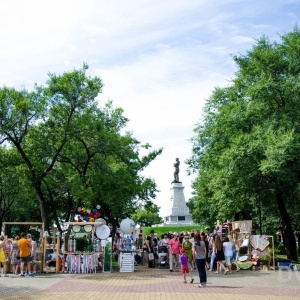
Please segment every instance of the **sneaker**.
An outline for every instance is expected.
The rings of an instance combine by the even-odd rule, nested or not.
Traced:
[[[31,272],[28,276],[30,277],[34,277],[36,275],[32,273]]]
[[[19,274],[20,277],[25,277],[25,275],[23,274]]]
[[[3,277],[10,277],[6,274],[4,274]]]
[[[170,269],[170,272],[173,272],[173,269]]]

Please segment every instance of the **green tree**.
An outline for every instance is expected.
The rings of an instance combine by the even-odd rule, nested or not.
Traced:
[[[36,194],[40,209],[41,218],[45,225],[45,228],[49,229],[49,221],[47,212],[46,201],[43,191],[43,183],[45,179],[51,172],[56,164],[60,153],[72,136],[73,132],[73,119],[83,108],[88,107],[95,106],[95,98],[101,90],[102,84],[99,78],[90,78],[86,76],[87,65],[84,65],[82,69],[67,73],[60,76],[53,74],[49,74],[49,79],[46,86],[35,86],[34,92],[27,92],[26,90],[18,91],[13,88],[5,88],[0,89],[0,144],[6,142],[15,147],[27,168],[28,176]]]
[[[130,216],[141,205],[152,204],[151,198],[155,198],[156,188],[156,184],[152,179],[146,178],[140,175],[141,171],[149,165],[163,150],[152,150],[148,144],[143,145],[133,137],[131,133],[121,133],[127,123],[127,119],[123,115],[123,110],[119,108],[113,108],[112,102],[107,102],[103,109],[94,109],[93,112],[82,113],[81,117],[77,119],[78,124],[76,126],[78,129],[72,141],[64,148],[59,157],[59,162],[64,170],[64,174],[68,174],[69,185],[74,199],[72,209],[73,213],[70,217],[72,219],[77,211],[78,206],[89,206],[94,207],[100,204],[102,216],[112,225],[114,229],[119,226],[121,220]],[[141,148],[149,149],[149,153],[141,158],[139,154]]]
[[[131,216],[133,221],[137,224],[142,224],[143,226],[150,227],[153,225],[157,224],[161,224],[163,221],[163,220],[159,215],[159,208],[157,205],[153,204],[154,205],[146,205],[146,207],[141,208],[137,209],[135,213]]]
[[[140,204],[152,203],[151,199],[155,197],[156,187],[154,180],[140,176],[141,171],[150,164],[163,149],[151,150],[149,144],[143,145],[128,132],[123,131],[128,121],[121,108],[114,108],[111,102],[106,103],[101,110],[95,98],[101,91],[102,83],[99,77],[91,78],[86,75],[88,66],[84,65],[82,69],[64,73],[63,75],[50,74],[46,85],[36,86],[32,93],[25,90],[18,91],[13,88],[0,88],[0,144],[8,145],[8,152],[12,151],[18,155],[18,163],[16,167],[23,171],[24,178],[20,181],[29,184],[27,204],[34,210],[37,205],[40,210],[40,216],[47,230],[54,220],[59,228],[61,222],[73,220],[79,205],[92,206],[101,205],[102,214],[113,226],[117,227],[121,219],[131,215]],[[140,157],[140,148],[149,149],[148,154]],[[35,191],[37,202],[32,201],[31,191]],[[22,214],[20,218],[28,216]]]
[[[283,229],[288,258],[297,260],[297,255],[293,224],[299,223],[299,212],[300,146],[299,119],[300,93],[300,32],[298,26],[293,31],[280,37],[281,43],[271,41],[266,37],[261,37],[249,52],[245,55],[232,56],[237,65],[236,76],[228,88],[216,88],[205,107],[203,123],[198,125],[195,130],[196,135],[192,140],[194,154],[188,162],[191,170],[197,170],[198,177],[193,184],[195,191],[195,196],[191,202],[195,208],[193,214],[196,219],[202,217],[212,222],[214,218],[224,219],[245,218],[250,218],[259,222],[260,215],[263,211],[267,222],[278,218],[279,222],[273,222],[274,231],[280,222]]]

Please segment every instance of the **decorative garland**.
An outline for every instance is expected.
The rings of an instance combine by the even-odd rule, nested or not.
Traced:
[[[65,263],[65,273],[96,273],[98,265],[98,262],[99,254],[69,254],[66,256]]]

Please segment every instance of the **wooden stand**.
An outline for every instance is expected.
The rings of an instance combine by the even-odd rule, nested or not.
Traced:
[[[99,261],[98,260],[99,256],[103,256],[103,251],[94,251],[90,252],[86,251],[63,251],[64,259],[64,272],[73,273],[82,273],[80,274],[89,273],[95,273],[99,265]],[[95,225],[101,226],[104,222],[67,222],[63,224],[66,225],[79,227],[77,226],[92,226],[91,235],[92,233],[92,240],[94,237],[95,229]],[[65,239],[64,243],[68,243],[68,239]],[[76,234],[72,227],[72,231]],[[83,262],[81,265],[81,258]],[[91,241],[94,242],[94,240]]]
[[[48,243],[48,239],[48,238],[44,238],[43,239],[43,271],[47,273],[51,272],[55,272],[55,273],[59,272],[59,263],[60,245],[60,239],[58,236],[57,238],[49,238],[50,239],[52,239],[53,243],[51,244]],[[56,267],[51,267],[47,266],[46,256],[46,252],[50,251],[53,253],[56,251],[55,266]]]

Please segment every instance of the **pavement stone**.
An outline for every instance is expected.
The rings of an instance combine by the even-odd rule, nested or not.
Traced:
[[[208,283],[206,288],[198,288],[199,280],[197,271],[193,269],[194,284],[184,283],[179,269],[171,272],[167,269],[149,269],[143,266],[135,267],[135,272],[131,273],[121,273],[115,269],[112,273],[80,274],[70,274],[56,273],[38,274],[33,278],[27,276],[24,278],[11,274],[7,277],[0,277],[0,300],[13,300],[17,299],[28,300],[44,299],[47,300],[62,299],[83,300],[106,299],[112,300],[117,299],[143,299],[147,300],[160,299],[168,300],[213,299],[253,299],[257,300],[264,299],[300,299],[300,271],[290,271],[286,270],[270,271],[260,271],[242,270],[225,276],[224,273],[216,274],[213,272],[207,272]]]

